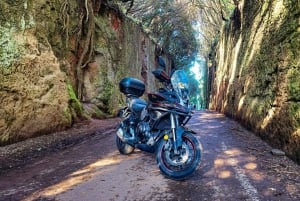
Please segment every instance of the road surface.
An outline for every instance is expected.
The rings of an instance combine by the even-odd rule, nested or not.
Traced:
[[[239,200],[256,201],[278,200],[279,201],[300,201],[300,167],[285,156],[276,156],[271,154],[272,148],[249,131],[245,129],[236,122],[218,113],[210,111],[197,111],[187,126],[197,132],[197,138],[201,141],[203,148],[202,164],[192,177],[184,181],[175,181],[165,178],[160,172],[156,164],[154,155],[137,150],[129,156],[119,154],[115,145],[115,128],[109,128],[99,131],[96,127],[92,127],[94,134],[84,138],[79,142],[65,148],[48,152],[18,167],[13,167],[2,172],[0,176],[0,201],[18,200],[31,201],[142,201],[150,200],[155,201],[209,201],[235,201]]]

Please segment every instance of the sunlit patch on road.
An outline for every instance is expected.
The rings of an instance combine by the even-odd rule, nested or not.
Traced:
[[[224,179],[229,178],[232,176],[232,172],[228,170],[224,170],[222,171],[218,174],[218,178]]]
[[[90,164],[72,173],[65,177],[62,181],[47,188],[42,190],[42,191],[34,193],[30,196],[28,196],[26,200],[32,200],[36,195],[44,197],[52,197],[60,194],[72,189],[75,186],[85,182],[98,175],[105,174],[103,173],[114,171],[118,164],[125,160],[131,160],[138,157],[138,155],[132,155],[129,157],[125,157],[121,155],[116,151],[113,152],[107,155],[111,157],[105,157],[96,161],[96,162]]]
[[[235,172],[235,176],[239,181],[246,192],[251,200],[254,201],[259,201],[257,189],[252,185],[249,179],[244,172],[244,170],[237,164],[232,165],[232,166]],[[221,145],[222,145],[222,149],[224,152],[226,154],[230,156],[237,156],[241,154],[240,150],[236,149],[231,149],[229,150],[224,142],[222,142]]]
[[[251,163],[246,163],[248,164],[244,165],[245,168],[249,170],[253,170],[257,168],[257,164],[255,163],[249,162]]]

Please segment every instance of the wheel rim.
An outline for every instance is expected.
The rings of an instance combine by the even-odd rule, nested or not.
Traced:
[[[183,138],[182,147],[180,148],[179,149],[180,154],[175,154],[173,149],[167,150],[161,153],[162,160],[165,166],[169,169],[173,171],[181,171],[190,167],[193,163],[196,154],[195,147],[192,141],[187,138]]]

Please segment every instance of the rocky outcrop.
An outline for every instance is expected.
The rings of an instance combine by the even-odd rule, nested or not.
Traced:
[[[156,67],[156,45],[142,30],[140,26],[125,18],[119,18],[113,11],[104,16],[102,15],[97,17],[98,36],[95,40],[95,62],[89,64],[87,69],[84,73],[84,100],[90,103],[96,104],[101,110],[109,114],[116,114],[120,104],[124,103],[124,98],[120,93],[118,83],[125,76],[131,76],[142,80],[146,85],[146,92],[151,91],[155,89],[155,82],[154,77],[151,73]]]
[[[95,4],[93,27],[94,27],[91,59],[86,66],[80,66],[80,75],[76,67],[86,39],[79,36],[87,35],[89,26],[83,23],[89,22],[85,16],[87,11],[81,1],[52,0],[30,1],[26,0],[14,1],[5,0],[0,2],[0,139],[0,145],[11,143],[27,138],[45,134],[64,129],[71,126],[73,122],[81,118],[106,118],[116,114],[119,107],[124,101],[124,97],[119,93],[118,84],[121,78],[125,76],[132,76],[144,80],[147,86],[147,91],[152,90],[154,85],[154,79],[150,72],[155,68],[155,43],[136,25],[129,20],[121,17],[114,11],[109,9],[102,5]],[[80,87],[82,97],[77,97],[78,79],[84,84]]]
[[[63,129],[70,126],[72,121],[69,109],[69,98],[68,89],[66,84],[67,76],[60,68],[60,62],[53,52],[51,45],[47,42],[41,42],[37,35],[39,34],[38,30],[39,26],[35,27],[37,22],[32,15],[28,16],[29,12],[24,13],[21,11],[18,12],[16,7],[12,6],[2,0],[1,5],[0,52],[0,101],[1,105],[0,110],[0,144],[5,144],[35,136],[41,134]],[[29,6],[25,1],[19,6],[23,9],[28,11]]]
[[[241,2],[232,18],[231,23],[225,26],[216,50],[215,60],[212,65],[210,71],[213,75],[212,90],[210,108],[223,112],[239,120],[245,125],[256,132],[263,138],[270,142],[274,146],[282,149],[290,156],[300,163],[300,45],[300,32],[299,15],[300,17],[299,1],[286,1],[282,0],[274,1],[270,0],[266,1],[250,0]]]

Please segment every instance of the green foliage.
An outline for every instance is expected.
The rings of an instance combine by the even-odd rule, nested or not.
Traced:
[[[162,0],[163,1],[149,0],[145,1],[139,0],[135,0],[133,6],[127,9],[127,13],[131,18],[135,19],[139,19],[139,22],[142,26],[151,36],[170,56],[174,63],[177,68],[181,68],[191,63],[198,51],[198,44],[195,35],[195,31],[192,25],[192,21],[188,13],[188,1],[176,2],[178,1]]]
[[[198,0],[194,1],[184,0],[177,1],[171,0],[164,0],[160,1],[152,0],[136,0],[132,1],[127,1],[123,4],[120,3],[125,13],[141,25],[170,56],[174,63],[176,68],[184,68],[194,60],[199,51],[202,55],[206,55],[209,53],[211,45],[215,38],[220,32],[222,28],[224,20],[230,21],[232,12],[240,0],[212,0],[208,1],[204,0]]]

